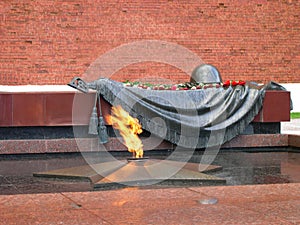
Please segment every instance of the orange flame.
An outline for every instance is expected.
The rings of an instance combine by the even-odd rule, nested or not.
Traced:
[[[138,119],[132,117],[120,106],[112,107],[112,108],[112,113],[106,117],[107,120],[114,128],[119,130],[121,135],[123,138],[125,146],[128,148],[128,151],[133,153],[133,157],[138,158],[142,158],[143,156],[143,145],[137,134],[143,133],[142,132],[142,128],[138,120]]]

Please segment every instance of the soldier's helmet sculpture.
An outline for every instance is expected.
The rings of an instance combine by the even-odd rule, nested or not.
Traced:
[[[194,82],[207,84],[216,83],[222,83],[222,80],[219,72],[216,67],[213,66],[209,64],[203,64],[201,65],[196,67],[193,71],[191,76],[190,81],[196,83]]]

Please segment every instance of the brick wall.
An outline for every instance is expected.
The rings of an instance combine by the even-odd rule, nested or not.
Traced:
[[[55,1],[43,0],[1,0],[0,5],[0,84],[5,85],[34,84],[66,84],[75,76],[82,76],[93,61],[106,52],[120,45],[140,40],[160,40],[175,43],[189,49],[200,57],[204,62],[214,64],[220,71],[223,79],[236,79],[251,80],[264,83],[270,80],[278,82],[300,82],[299,70],[300,60],[300,2],[296,0],[258,0],[248,1],[244,0],[236,1],[231,0],[183,1],[176,0],[163,1],[149,0],[119,1],[95,0]],[[142,77],[157,76],[172,80],[176,82],[189,79],[188,75],[176,67],[162,63],[146,62],[130,65],[112,74],[112,78],[117,80],[134,79]]]

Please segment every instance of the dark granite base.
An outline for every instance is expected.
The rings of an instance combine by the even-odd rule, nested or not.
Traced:
[[[281,130],[280,122],[269,122],[261,123],[257,122],[253,122],[249,125],[253,127],[253,130],[254,134],[279,134]]]
[[[74,131],[72,126],[63,126],[61,127],[0,127],[0,136],[2,140],[20,140],[41,139],[53,139],[70,138],[74,138]],[[76,130],[81,137],[89,137],[88,132],[88,126],[79,126],[81,127],[76,127]]]
[[[65,139],[72,138],[92,138],[96,136],[88,134],[88,126],[43,126],[39,127],[35,126],[33,127],[0,127],[0,140],[21,140],[44,139],[62,139],[67,138]],[[259,134],[280,134],[280,123],[260,123],[252,122],[245,130],[242,134],[244,135]],[[117,130],[114,130],[111,126],[107,126],[108,137],[118,137],[120,136]],[[149,137],[151,133],[144,130],[140,137]]]
[[[40,127],[34,126],[36,127],[0,127],[0,140],[21,140],[44,139],[51,139],[74,138],[92,138],[96,135],[88,135],[88,126],[54,126],[56,127],[48,126],[44,126]],[[107,128],[107,132],[109,137],[115,137],[120,136],[118,131],[114,129],[110,126],[106,126]],[[150,133],[144,130],[140,137],[149,137]]]

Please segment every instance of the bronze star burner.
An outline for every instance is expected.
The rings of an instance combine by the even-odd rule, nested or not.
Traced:
[[[70,179],[89,180],[95,189],[107,189],[119,187],[132,186],[158,185],[185,186],[214,185],[227,183],[225,179],[210,175],[205,173],[221,170],[222,166],[210,165],[205,165],[201,164],[201,168],[204,168],[200,173],[199,168],[199,164],[195,163],[187,163],[175,161],[143,158],[132,158],[125,160],[120,160],[70,168],[40,172],[32,174],[36,177]]]

